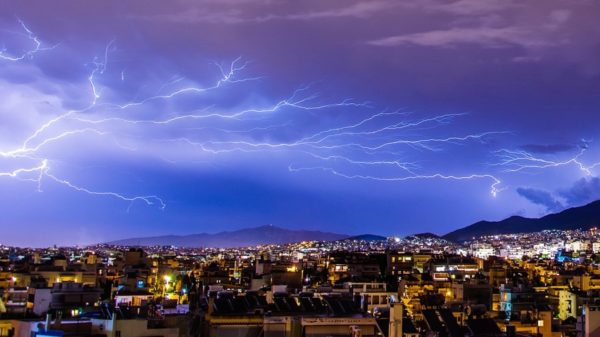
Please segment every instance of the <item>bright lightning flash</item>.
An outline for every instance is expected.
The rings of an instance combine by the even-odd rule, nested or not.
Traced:
[[[122,145],[120,141],[149,128],[159,129],[164,136],[145,140],[149,142],[163,142],[193,148],[193,156],[199,150],[205,154],[216,155],[227,153],[285,152],[297,158],[308,158],[321,164],[313,166],[299,166],[290,163],[289,172],[319,170],[342,178],[400,182],[414,180],[454,180],[458,181],[483,179],[491,182],[490,192],[494,197],[501,191],[499,178],[489,173],[452,174],[439,172],[436,168],[423,169],[418,163],[402,160],[402,154],[408,151],[441,151],[448,147],[481,141],[505,133],[496,131],[435,137],[417,137],[418,131],[444,127],[463,114],[446,114],[419,119],[410,119],[410,114],[400,111],[369,112],[369,103],[346,99],[336,102],[321,102],[318,95],[310,92],[311,86],[298,89],[288,97],[266,106],[251,106],[233,110],[215,108],[211,105],[191,108],[187,111],[173,113],[167,117],[146,114],[144,118],[132,117],[134,111],[151,110],[154,103],[172,102],[192,96],[198,98],[229,86],[239,85],[261,79],[261,77],[243,77],[242,73],[249,66],[238,57],[226,66],[216,64],[220,77],[210,85],[204,86],[184,84],[181,78],[171,79],[161,84],[154,95],[123,102],[106,99],[104,93],[112,89],[102,81],[110,73],[109,56],[115,49],[115,41],[107,43],[102,55],[87,65],[91,68],[85,79],[89,91],[81,96],[90,98],[84,108],[65,111],[48,120],[23,137],[23,142],[16,148],[0,149],[0,159],[22,166],[0,171],[0,176],[35,182],[41,192],[44,179],[76,191],[90,195],[111,197],[132,203],[141,202],[164,209],[167,202],[155,195],[132,196],[112,191],[96,191],[77,184],[71,179],[60,177],[53,169],[54,157],[45,150],[52,145],[72,144],[79,139],[91,136],[111,138],[119,148],[134,152],[137,148]],[[279,118],[283,115],[292,120],[299,115],[316,120],[323,116],[330,119],[332,126],[318,128],[286,141],[275,141],[277,132],[291,131],[294,122],[280,123]],[[527,154],[505,150],[500,154],[504,160],[502,165],[516,171],[535,165],[542,167],[561,164],[542,161]],[[51,48],[44,48],[41,40],[23,22],[19,21],[33,47],[21,53],[11,54],[4,50],[0,54],[0,60],[11,62],[31,60],[37,53]],[[340,123],[330,113],[350,110],[367,111],[357,121]],[[589,171],[592,167],[581,164],[578,156],[568,161],[580,165],[582,170]],[[120,68],[115,76],[120,83],[125,81],[125,71]],[[175,138],[166,135],[181,134]],[[382,170],[390,174],[381,174]]]

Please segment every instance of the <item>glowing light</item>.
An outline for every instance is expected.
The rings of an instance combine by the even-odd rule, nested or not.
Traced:
[[[534,155],[528,152],[521,150],[516,150],[502,149],[495,152],[500,161],[493,165],[503,167],[505,172],[517,172],[527,170],[553,168],[570,165],[573,165],[581,170],[586,176],[593,176],[593,169],[600,166],[600,162],[587,165],[582,162],[581,158],[589,147],[586,142],[579,150],[575,156],[562,160],[553,160]]]
[[[492,175],[486,174],[475,174],[462,176],[438,174],[405,176],[397,177],[381,177],[369,175],[351,174],[346,174],[329,167],[300,167],[296,168],[290,165],[288,169],[292,172],[297,172],[315,170],[321,170],[344,178],[351,179],[378,180],[376,181],[399,181],[422,180],[436,179],[449,180],[455,180],[459,181],[463,180],[484,179],[492,180],[492,184],[490,186],[490,192],[493,197],[496,197],[498,193],[504,190],[498,187],[501,183],[499,179]]]
[[[224,112],[212,106],[195,107],[184,111],[167,115],[145,114],[140,118],[136,112],[158,101],[175,101],[183,96],[199,97],[227,86],[259,80],[262,76],[243,76],[248,64],[238,57],[227,65],[216,63],[219,78],[204,86],[185,83],[181,77],[173,77],[150,90],[153,94],[123,102],[102,94],[111,87],[104,84],[111,73],[109,61],[111,52],[115,50],[116,41],[111,41],[105,46],[101,56],[88,63],[89,71],[83,82],[88,84],[84,97],[90,97],[84,108],[60,112],[25,136],[22,144],[14,148],[0,150],[0,158],[13,160],[18,167],[0,171],[0,177],[7,177],[36,183],[38,191],[42,191],[42,182],[50,181],[75,191],[94,196],[112,197],[132,204],[138,202],[164,209],[167,203],[157,195],[128,195],[114,191],[95,190],[78,184],[73,178],[62,177],[53,164],[57,161],[47,150],[58,144],[71,144],[77,140],[92,137],[110,138],[116,146],[125,151],[138,151],[138,146],[129,146],[126,140],[151,128],[161,135],[182,135],[177,137],[152,136],[144,141],[158,143],[183,143],[195,150],[183,160],[193,160],[198,150],[209,155],[221,155],[238,153],[284,151],[294,158],[304,156],[320,164],[313,166],[290,165],[288,171],[294,173],[311,170],[318,170],[349,179],[363,179],[396,182],[415,180],[491,180],[490,192],[494,197],[501,191],[499,178],[490,173],[447,174],[434,167],[423,167],[415,162],[401,159],[403,149],[423,151],[441,151],[443,147],[472,142],[484,142],[491,137],[505,135],[504,130],[462,134],[444,137],[418,137],[418,131],[447,125],[465,114],[444,114],[418,119],[408,119],[410,114],[402,111],[370,112],[371,104],[348,98],[326,103],[308,86],[299,88],[286,98],[259,106],[244,106]],[[276,133],[293,126],[292,122],[281,123],[281,114],[293,121],[293,116],[300,114],[305,118],[318,118],[331,112],[351,110],[359,110],[361,118],[344,118],[353,121],[341,123],[335,119],[324,125],[307,132],[289,137],[287,141],[277,141]],[[20,22],[35,47],[16,57],[1,52],[0,60],[17,61],[25,59],[42,50],[42,42],[24,23]],[[121,68],[114,74],[117,81],[125,82],[125,70]],[[378,169],[394,170],[394,174],[385,176]],[[354,168],[366,169],[367,173],[352,173]],[[168,162],[177,162],[157,156]],[[409,132],[410,138],[401,132]]]
[[[90,85],[92,92],[93,96],[91,106],[95,105],[100,97],[100,93],[95,82],[96,77],[104,74],[107,68],[108,58],[109,52],[114,44],[114,40],[111,40],[107,45],[105,49],[104,56],[102,61],[98,61],[98,59],[94,59],[92,63],[93,69],[88,77],[88,81]]]

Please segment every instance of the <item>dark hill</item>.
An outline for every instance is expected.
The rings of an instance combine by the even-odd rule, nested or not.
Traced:
[[[228,231],[211,234],[206,233],[186,235],[173,235],[125,239],[109,242],[106,244],[128,246],[169,246],[171,245],[181,247],[210,247],[225,248],[251,246],[266,244],[281,244],[305,241],[333,241],[343,239],[348,237],[348,235],[339,234],[327,232],[303,230],[292,230],[270,225],[243,229],[233,231]]]
[[[367,241],[386,241],[387,239],[386,237],[377,235],[369,234],[362,234],[364,235],[360,235],[349,237],[343,240],[348,240]]]
[[[427,232],[425,233],[421,233],[412,235],[412,236],[423,239],[428,239],[426,238],[433,239],[438,239],[441,237],[433,233]]]
[[[585,230],[600,225],[600,200],[598,200],[583,206],[570,208],[554,214],[550,214],[540,218],[527,218],[519,216],[513,216],[501,221],[481,221],[471,225],[444,235],[443,238],[452,241],[458,242],[468,240],[476,236],[502,234],[536,232],[549,229],[571,230],[580,228]]]

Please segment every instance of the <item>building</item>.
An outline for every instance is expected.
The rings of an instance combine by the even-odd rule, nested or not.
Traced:
[[[578,319],[578,337],[600,337],[600,306],[592,305],[586,305],[583,310],[583,314]]]

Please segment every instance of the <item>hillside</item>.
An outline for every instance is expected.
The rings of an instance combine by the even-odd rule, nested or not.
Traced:
[[[181,247],[209,247],[228,248],[235,247],[252,246],[264,244],[281,244],[294,242],[314,240],[319,241],[331,241],[343,239],[348,237],[348,235],[339,234],[327,232],[303,230],[292,230],[270,225],[243,229],[233,231],[226,231],[213,234],[206,233],[186,235],[172,235],[124,239],[108,242],[106,244],[128,246],[166,246],[171,245]]]
[[[583,206],[570,208],[554,214],[550,214],[540,218],[528,218],[517,216],[513,216],[500,221],[481,221],[455,231],[449,233],[443,236],[444,239],[457,242],[468,240],[476,236],[500,234],[535,232],[550,229],[560,229],[564,230],[573,229],[588,229],[592,227],[600,226],[600,200],[598,200]]]

